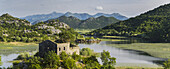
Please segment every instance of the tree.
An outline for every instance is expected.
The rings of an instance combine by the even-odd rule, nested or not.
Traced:
[[[58,68],[60,65],[60,60],[59,62],[60,59],[58,55],[53,51],[49,51],[49,52],[45,54],[44,60],[45,64],[45,67],[50,68]]]
[[[168,61],[164,62],[163,66],[164,68],[165,69],[170,69],[170,58]]]
[[[34,58],[27,60],[29,61],[28,64],[28,69],[42,69],[41,65],[42,65],[43,58],[37,57],[32,57]]]
[[[83,59],[83,63],[87,65],[83,68],[90,69],[100,69],[101,67],[101,66],[98,61],[96,57],[97,56],[91,56],[87,58],[85,58]]]
[[[22,37],[21,41],[26,42],[28,38],[26,37]]]
[[[81,60],[81,56],[76,54],[76,53],[75,51],[72,55],[72,58],[75,60]]]
[[[28,69],[42,69],[42,67],[38,64],[32,64],[28,66]]]
[[[80,55],[87,56],[91,56],[93,54],[93,50],[92,50],[89,48],[83,48],[82,50],[81,48]]]
[[[65,51],[62,51],[60,55],[60,59],[62,60],[66,60],[64,59],[68,58],[68,56]]]
[[[18,36],[15,37],[16,41],[20,41],[22,39]]]
[[[63,61],[63,68],[68,69],[72,69],[76,68],[76,64],[74,59],[70,57],[71,58],[68,58],[64,60]]]
[[[68,31],[65,31],[61,33],[60,32],[59,36],[61,40],[68,42],[72,40],[75,40],[76,38],[76,36],[72,33]]]
[[[116,58],[110,56],[110,53],[107,51],[103,50],[103,52],[101,54],[101,59],[103,63],[103,64],[102,68],[105,69],[114,69],[114,65],[116,64],[116,60],[115,62]]]

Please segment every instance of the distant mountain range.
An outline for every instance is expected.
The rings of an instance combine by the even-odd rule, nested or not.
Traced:
[[[122,15],[118,13],[108,14],[102,13],[98,13],[94,15],[91,15],[87,13],[73,13],[69,12],[65,13],[60,13],[52,12],[54,13],[46,14],[42,14],[27,16],[20,19],[25,19],[32,23],[36,23],[42,21],[46,21],[50,19],[54,19],[62,16],[70,17],[71,16],[75,17],[81,20],[85,20],[92,17],[96,18],[102,16],[109,17],[113,17],[119,20],[127,20],[128,18],[127,17]]]

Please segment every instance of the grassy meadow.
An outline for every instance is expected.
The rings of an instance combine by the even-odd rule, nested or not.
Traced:
[[[170,43],[144,43],[140,42],[142,43],[138,42],[140,43],[135,43],[121,44],[117,44],[111,43],[106,45],[117,47],[115,48],[118,48],[130,50],[136,50],[145,52],[152,56],[160,58],[170,58]],[[114,36],[105,36],[103,37],[107,37],[112,38],[110,39],[104,39],[106,40],[110,40],[114,42],[124,41],[128,41],[129,40],[116,39],[111,39],[113,38],[126,38],[124,37],[116,36],[118,37]]]
[[[84,34],[88,32],[90,32],[96,29],[75,29],[75,31],[81,33],[79,34]]]
[[[1,42],[0,45],[0,54],[6,54],[17,53],[18,52],[19,53],[20,52],[33,51],[37,50],[38,46],[38,44],[34,43],[30,43],[16,42]]]
[[[157,67],[153,68],[149,67],[116,67],[116,69],[165,69],[162,67]]]

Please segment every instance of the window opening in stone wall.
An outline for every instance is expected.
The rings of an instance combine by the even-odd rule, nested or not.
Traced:
[[[59,52],[61,49],[62,48],[59,48]]]

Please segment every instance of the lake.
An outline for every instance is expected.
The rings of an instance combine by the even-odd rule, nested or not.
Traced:
[[[95,44],[79,44],[78,47],[79,45],[81,49],[84,48],[88,48],[86,47],[93,49],[95,53],[96,52],[102,52],[104,50],[109,51],[111,55],[111,56],[116,58],[116,63],[117,65],[115,66],[129,66],[144,67],[160,67],[155,63],[153,62],[159,61],[163,61],[164,59],[157,58],[146,55],[142,55],[140,54],[141,52],[126,50],[121,49],[117,48],[114,47],[109,45],[108,47],[107,42],[108,41],[103,41],[98,44],[94,43]],[[99,62],[101,63],[100,59]]]
[[[86,44],[78,44],[78,47],[79,45],[81,49],[84,48],[88,48],[86,47],[93,49],[95,53],[96,52],[102,52],[104,50],[109,51],[111,55],[111,56],[116,58],[116,66],[128,66],[143,67],[158,67],[160,66],[155,63],[155,62],[159,61],[163,61],[164,59],[152,57],[148,55],[147,55],[143,52],[138,51],[126,50],[120,49],[115,47],[111,45],[108,44],[112,44],[115,45],[124,44],[124,41],[123,43],[115,41],[101,41],[100,43]],[[12,63],[8,61],[11,61],[16,58],[19,54],[20,53],[26,52],[24,50],[23,52],[24,48],[22,51],[15,50],[18,52],[13,52],[9,54],[1,53],[0,54],[2,61],[2,63],[0,67],[8,67],[12,66]],[[29,51],[27,47],[27,51],[32,52],[32,51],[36,51],[38,48],[38,46],[34,46],[34,48],[28,48],[30,49]],[[101,61],[99,57],[98,59],[101,64]],[[1,51],[2,51],[1,47],[0,50]],[[6,52],[8,52],[7,50]]]

